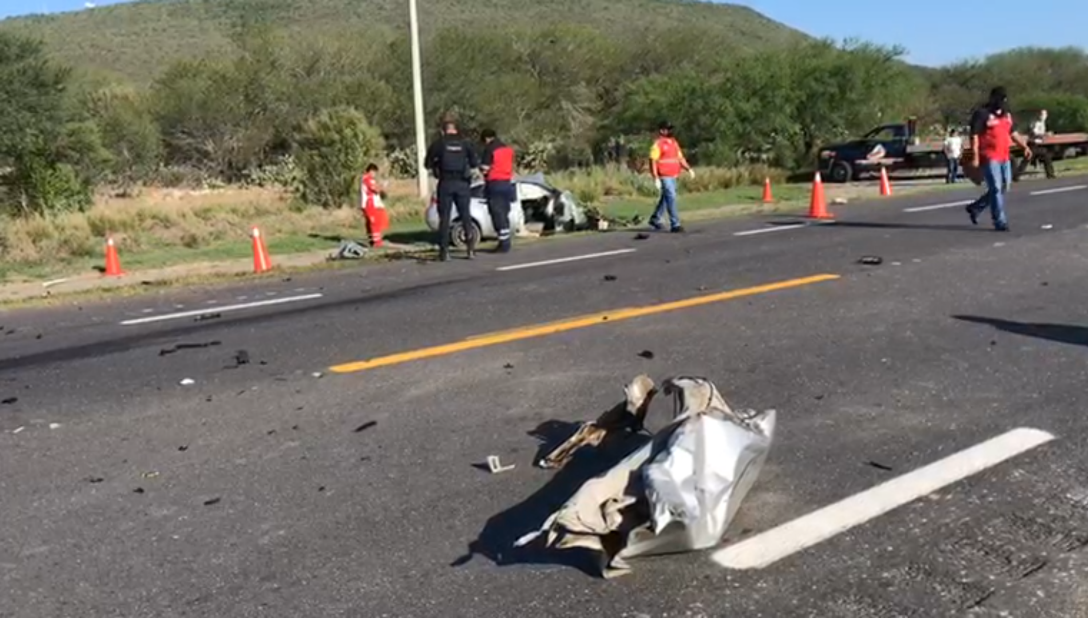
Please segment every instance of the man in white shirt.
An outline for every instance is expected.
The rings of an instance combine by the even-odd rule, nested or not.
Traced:
[[[1049,133],[1047,127],[1048,112],[1044,109],[1040,111],[1038,115],[1031,125],[1029,135],[1029,141],[1034,146],[1032,150],[1035,155],[1032,159],[1023,158],[1016,175],[1021,177],[1030,162],[1035,167],[1041,160],[1047,178],[1052,179],[1056,177],[1050,151],[1041,143]]]
[[[963,152],[963,139],[959,135],[957,130],[953,128],[949,132],[944,141],[943,150],[946,158],[947,172],[947,176],[946,183],[951,184],[956,183],[960,173],[960,162]]]

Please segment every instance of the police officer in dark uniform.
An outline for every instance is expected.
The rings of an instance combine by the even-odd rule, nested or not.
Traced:
[[[452,210],[455,205],[466,235],[467,253],[468,260],[474,258],[477,240],[470,212],[471,197],[470,193],[473,170],[479,167],[478,156],[471,142],[460,136],[456,122],[448,120],[443,123],[443,135],[428,148],[426,159],[426,166],[438,180],[437,194],[440,223],[439,228],[439,260],[449,261],[450,226]]]

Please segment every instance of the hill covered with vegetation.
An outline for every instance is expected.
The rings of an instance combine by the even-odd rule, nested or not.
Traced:
[[[16,18],[0,21],[0,31],[41,38],[59,61],[127,78],[143,83],[149,82],[177,60],[231,52],[238,29],[260,25],[288,31],[292,39],[303,41],[334,40],[348,38],[390,41],[407,34],[408,21],[407,4],[404,0],[144,0],[70,13]],[[719,52],[766,48],[803,40],[806,36],[743,6],[682,0],[418,0],[422,35],[427,39],[446,28],[517,32],[573,24],[599,31],[601,35],[639,45],[656,40],[673,41],[690,38],[695,44],[715,47]]]

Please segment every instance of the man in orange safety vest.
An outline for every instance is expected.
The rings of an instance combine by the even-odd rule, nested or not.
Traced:
[[[383,242],[382,234],[387,229],[389,224],[388,215],[383,202],[383,193],[379,187],[376,175],[379,168],[376,164],[372,163],[367,166],[365,173],[360,180],[360,206],[366,221],[371,246],[376,248],[382,246]]]
[[[673,125],[666,121],[659,123],[659,134],[652,147],[650,154],[651,170],[655,183],[660,193],[660,198],[649,222],[655,230],[662,230],[662,220],[667,210],[670,220],[670,231],[674,233],[683,232],[677,207],[677,181],[682,171],[686,171],[694,178],[694,172],[688,163],[678,143],[672,134]]]

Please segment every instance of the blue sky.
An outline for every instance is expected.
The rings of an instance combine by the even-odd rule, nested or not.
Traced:
[[[914,0],[898,3],[883,3],[870,0],[832,0],[824,3],[807,0],[733,0],[810,34],[836,38],[857,37],[880,43],[902,45],[910,51],[909,60],[918,64],[935,65],[957,60],[976,57],[1017,46],[1087,46],[1085,26],[1088,22],[1088,3],[1084,0],[951,0]],[[0,17],[31,13],[77,10],[83,7],[85,0],[0,0]],[[119,3],[127,0],[93,0],[100,6]],[[442,0],[419,0],[423,2],[438,2]]]

